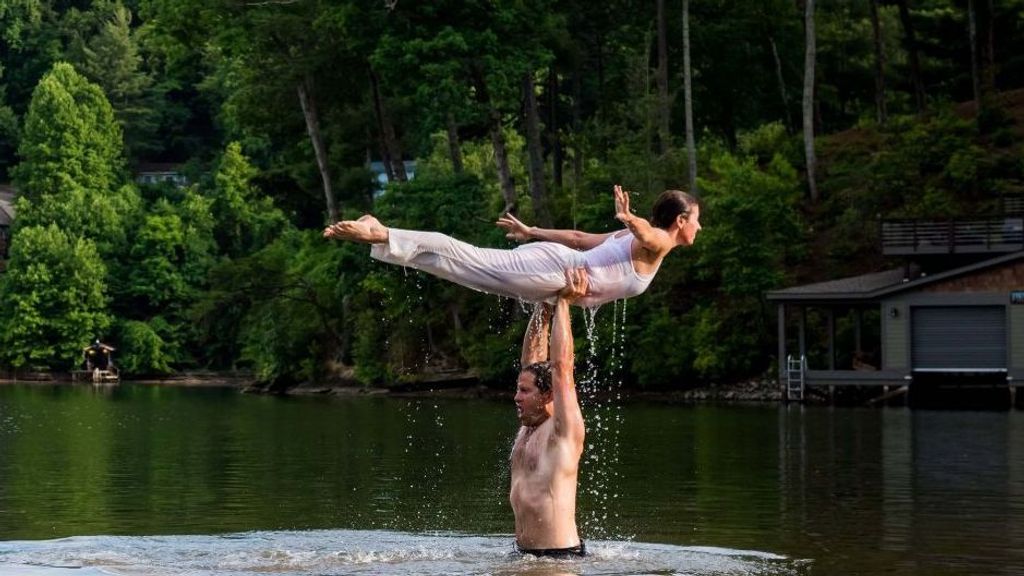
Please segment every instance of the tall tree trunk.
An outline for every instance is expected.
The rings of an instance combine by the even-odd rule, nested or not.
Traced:
[[[333,223],[338,221],[338,212],[333,191],[325,146],[319,126],[318,113],[315,99],[312,94],[313,88],[313,78],[308,75],[296,86],[307,129],[314,151],[322,182],[329,222]]]
[[[974,0],[968,0],[968,4],[967,8],[969,41],[971,54],[971,70],[973,98],[976,112],[980,112],[982,96],[982,91],[979,70],[979,63],[977,45],[977,37],[976,14],[974,4]]]
[[[601,31],[598,31],[595,38],[596,48],[596,59],[598,82],[598,94],[602,95],[606,94],[605,86],[604,43],[604,37]],[[602,108],[603,98],[598,98],[598,109]]]
[[[814,147],[814,94],[816,47],[814,0],[805,0],[805,52],[803,106],[803,131],[805,144],[806,168],[809,191],[812,202],[817,202],[819,198],[816,183],[816,159]]]
[[[692,83],[690,49],[689,8],[689,0],[683,0],[682,19],[683,41],[684,106],[685,118],[686,145],[688,160],[688,175],[689,193],[698,195],[697,182],[697,167],[692,108]]]
[[[901,23],[904,33],[905,49],[907,49],[916,108],[919,113],[925,109],[925,92],[921,75],[919,54],[915,31],[909,10],[908,0],[897,0]]]
[[[458,133],[458,128],[452,113],[448,113],[447,118],[447,136],[449,148],[449,152],[453,170],[456,174],[460,174],[464,171],[460,140]]]
[[[559,82],[557,73],[553,65],[549,70],[547,94],[549,98],[549,118],[546,128],[549,138],[552,160],[552,170],[553,182],[557,191],[563,188],[563,182],[564,151],[561,136],[558,113],[559,103]]]
[[[665,8],[665,0],[657,0],[658,54],[657,82],[658,88],[658,107],[659,123],[658,128],[659,150],[662,156],[666,155],[671,147],[670,118],[671,112],[670,108],[668,82],[667,19]]]
[[[382,135],[383,131],[378,132],[381,136],[377,138],[379,144],[381,156],[387,182],[393,182],[397,180],[394,172],[393,165],[390,154],[387,149],[386,143]]]
[[[395,181],[404,182],[408,180],[401,149],[396,136],[395,130],[380,90],[380,84],[379,77],[371,67],[369,71],[375,110],[382,133],[385,148],[389,157],[384,160],[390,162]]]
[[[395,182],[395,176],[391,159],[390,154],[387,148],[385,140],[383,136],[384,131],[379,119],[379,115],[375,113],[376,125],[377,131],[375,135],[371,130],[367,129],[367,141],[375,141],[378,146],[378,152],[381,158],[387,182]],[[369,164],[372,160],[372,154],[368,152],[367,161]]]
[[[656,106],[652,107],[649,100],[651,89],[650,83],[651,77],[651,71],[650,64],[651,54],[650,50],[644,50],[642,69],[644,75],[643,92],[645,99],[643,113],[644,126],[643,131],[646,164],[645,169],[646,182],[645,187],[649,189],[653,187],[654,164],[653,147],[657,128],[655,124]],[[643,46],[650,46],[652,41],[651,35],[648,31],[645,35]]]
[[[508,161],[508,155],[502,130],[502,115],[491,100],[485,78],[480,63],[475,63],[471,70],[473,82],[476,89],[475,93],[477,101],[488,109],[489,116],[489,130],[493,148],[497,173],[499,178],[499,183],[505,203],[502,213],[516,213],[518,209],[518,197]]]
[[[987,83],[994,94],[995,88],[995,75],[996,71],[995,64],[994,37],[995,28],[994,24],[995,20],[994,0],[985,0],[986,4],[986,9],[985,13],[986,17],[986,39],[984,56],[984,60],[986,64],[986,73],[983,77],[983,83]]]
[[[994,43],[994,35],[995,29],[994,25],[995,17],[994,4],[993,0],[984,0],[985,4],[984,18],[984,30],[986,35],[983,53],[984,71],[982,75],[982,80],[983,88],[987,94],[994,95],[996,90],[995,79],[996,73]]]
[[[779,91],[784,113],[784,118],[788,132],[792,133],[794,129],[790,110],[788,94],[784,78],[781,60],[778,51],[776,43],[772,34],[768,34],[768,40],[771,48],[775,66],[776,77],[779,88]]]
[[[573,157],[572,162],[574,198],[575,192],[578,189],[582,178],[583,164],[582,142],[580,140],[580,135],[582,131],[582,113],[581,109],[582,89],[582,81],[580,69],[576,68],[573,73],[572,84],[572,99],[571,114],[572,130],[575,137],[573,141]]]
[[[884,71],[885,67],[884,58],[884,52],[879,15],[878,0],[870,0],[870,13],[873,35],[875,58],[875,90],[876,118],[879,124],[884,124],[887,120],[887,112]]]
[[[532,72],[528,72],[523,75],[521,84],[524,98],[524,106],[529,164],[530,186],[530,193],[533,203],[534,218],[543,226],[547,228],[551,228],[551,217],[547,205],[547,195],[544,178],[544,163],[541,139],[539,116]]]
[[[501,113],[492,105],[490,112],[491,122],[490,134],[495,155],[496,168],[498,173],[500,186],[505,203],[502,213],[518,213],[518,198],[508,160],[508,156],[502,129]]]
[[[971,67],[974,72],[976,99],[979,114],[979,119],[984,125],[984,117],[983,112],[990,110],[994,105],[995,82],[994,45],[994,17],[992,0],[970,0],[968,4],[970,15],[972,43],[972,59],[976,64]]]

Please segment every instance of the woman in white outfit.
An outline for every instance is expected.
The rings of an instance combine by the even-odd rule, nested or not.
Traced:
[[[589,291],[575,303],[585,307],[594,307],[610,301],[634,296],[646,290],[665,256],[676,246],[691,246],[700,228],[698,202],[689,194],[673,190],[662,193],[654,203],[651,222],[631,213],[628,194],[617,184],[614,188],[616,217],[627,229],[605,234],[593,234],[572,230],[543,229],[527,226],[510,214],[501,217],[497,222],[509,239],[527,243],[512,250],[479,248],[439,233],[387,228],[369,214],[354,221],[343,221],[325,228],[323,236],[372,244],[371,255],[378,260],[415,268],[479,291],[535,302],[553,301],[566,284],[565,270],[584,267],[589,275]]]

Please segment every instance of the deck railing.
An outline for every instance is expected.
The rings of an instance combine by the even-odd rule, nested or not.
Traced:
[[[884,255],[999,253],[1011,252],[1024,249],[1024,216],[937,221],[909,220],[884,220],[881,224],[882,249]]]

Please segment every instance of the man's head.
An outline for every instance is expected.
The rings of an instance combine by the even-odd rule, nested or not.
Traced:
[[[517,408],[518,416],[522,425],[527,426],[536,426],[544,422],[551,415],[546,406],[552,402],[551,384],[552,379],[550,362],[537,362],[524,367],[518,376],[516,393],[514,398]]]

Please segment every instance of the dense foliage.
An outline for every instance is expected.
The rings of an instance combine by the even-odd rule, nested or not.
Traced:
[[[659,191],[688,183],[682,67],[684,49],[691,53],[697,177],[704,229],[694,247],[671,254],[646,295],[602,309],[581,346],[595,351],[588,364],[640,387],[675,387],[755,376],[772,367],[776,316],[764,300],[765,290],[872,270],[883,265],[876,240],[879,217],[940,217],[997,210],[1006,198],[1024,192],[1024,58],[1024,0],[818,0],[813,110],[818,152],[816,197],[810,194],[799,117],[805,66],[804,4],[790,0],[689,1],[690,46],[682,45],[681,5],[668,3],[667,36],[658,38],[656,3],[445,0],[418,2],[175,0],[10,0],[0,3],[0,183],[11,181],[19,195],[6,273],[0,279],[1,363],[12,369],[69,369],[84,344],[99,336],[115,345],[122,368],[136,376],[200,368],[249,370],[262,382],[279,387],[344,378],[376,384],[470,374],[495,382],[512,375],[528,310],[518,304],[370,260],[365,246],[324,241],[320,232],[332,213],[351,218],[370,211],[392,226],[442,231],[475,244],[508,247],[493,219],[512,207],[527,221],[596,232],[614,230],[611,186],[617,182],[636,192],[633,206],[642,214]],[[188,185],[136,183],[132,173],[151,162],[175,163]],[[665,42],[666,62],[658,62],[658,41]],[[380,189],[374,169],[391,182]]]

